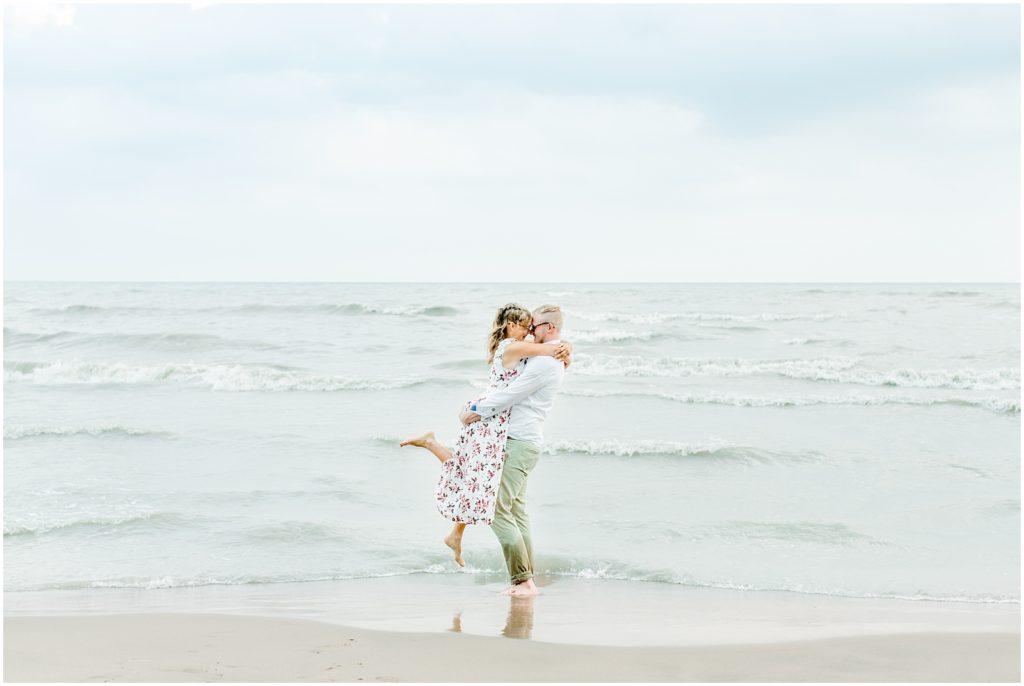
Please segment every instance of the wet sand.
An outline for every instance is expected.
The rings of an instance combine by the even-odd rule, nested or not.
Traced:
[[[6,681],[437,681],[454,682],[621,681],[695,681],[1018,682],[1020,678],[1020,605],[839,598],[778,592],[736,591],[605,580],[541,579],[542,596],[524,600],[500,596],[504,581],[473,575],[415,575],[389,578],[303,583],[156,589],[114,589],[5,593],[4,677]]]

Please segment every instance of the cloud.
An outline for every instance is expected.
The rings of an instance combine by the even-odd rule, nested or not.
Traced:
[[[1019,77],[1012,64],[966,56],[973,69],[939,73],[888,24],[869,34],[869,7],[852,13],[732,8],[695,27],[678,21],[698,13],[558,10],[389,8],[389,23],[367,8],[297,12],[216,6],[188,15],[170,11],[82,14],[85,38],[37,53],[31,42],[14,44],[6,93],[8,278],[209,278],[437,279],[487,280],[497,245],[543,245],[559,264],[559,278],[586,280],[945,280],[1018,279]],[[950,22],[968,15],[963,42],[932,46],[937,62],[976,48],[988,14],[915,14],[907,8],[902,20],[931,16],[914,30],[925,43],[955,32]],[[853,74],[800,103],[796,86],[751,104],[738,95],[740,85],[824,80]],[[871,63],[895,55],[884,89],[857,59],[874,50]],[[738,35],[763,39],[740,54],[719,44],[731,25]],[[284,33],[308,40],[259,43],[275,20]],[[720,92],[686,91],[671,79],[718,84]],[[581,34],[555,41],[567,17],[583,21]],[[445,54],[443,35],[464,36],[469,45]],[[829,54],[827,43],[845,35],[835,20],[851,20],[850,35]],[[829,20],[809,48],[793,37],[810,36],[821,17]],[[562,57],[545,76],[537,71],[556,46]],[[827,54],[828,68],[796,62],[803,48],[805,59]],[[517,48],[514,38],[540,18],[532,39]],[[141,45],[159,27],[164,33],[147,53]],[[479,48],[481,65],[458,61]],[[383,42],[376,53],[363,44],[372,37]],[[78,72],[57,68],[81,57]],[[139,30],[124,37],[126,15]]]
[[[72,5],[56,5],[45,3],[19,3],[9,5],[11,25],[15,29],[22,32],[29,32],[47,27],[74,28],[76,7]]]

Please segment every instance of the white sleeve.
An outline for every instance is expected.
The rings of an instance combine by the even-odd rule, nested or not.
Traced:
[[[557,369],[550,365],[543,364],[542,360],[555,360],[548,357],[535,357],[527,364],[524,372],[509,384],[506,388],[495,391],[476,403],[476,412],[483,418],[488,418],[520,402],[553,380]]]

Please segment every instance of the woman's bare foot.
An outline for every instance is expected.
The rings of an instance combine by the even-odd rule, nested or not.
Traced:
[[[408,445],[425,448],[433,454],[442,462],[444,462],[451,457],[451,451],[442,445],[437,441],[433,432],[427,432],[421,436],[404,440],[400,443],[400,447],[404,447]]]
[[[453,532],[452,532],[443,539],[444,543],[454,551],[454,560],[460,567],[464,567],[465,563],[461,555],[461,545],[462,539]]]
[[[403,447],[407,445],[412,445],[417,447],[428,448],[428,445],[437,444],[434,432],[427,432],[421,436],[404,440],[400,443],[400,447]]]

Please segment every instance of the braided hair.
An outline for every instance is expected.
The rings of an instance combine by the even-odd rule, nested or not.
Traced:
[[[532,319],[531,313],[522,305],[515,303],[510,303],[497,310],[489,340],[489,346],[488,363],[490,364],[493,360],[495,352],[500,342],[508,337],[508,325],[517,324],[528,326]]]

